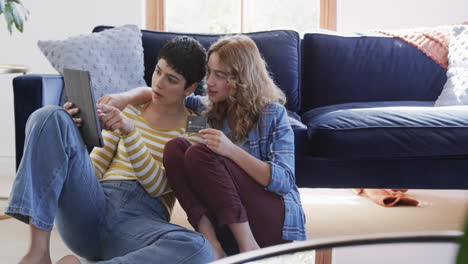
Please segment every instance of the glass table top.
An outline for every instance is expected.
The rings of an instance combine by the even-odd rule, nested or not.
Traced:
[[[6,64],[0,64],[0,74],[20,73],[26,73],[28,70],[28,68],[22,65]]]
[[[306,263],[327,264],[345,264],[350,263],[369,264],[373,264],[377,263],[382,264],[401,264],[408,263],[415,264],[419,263],[430,264],[444,264],[455,263],[459,246],[457,242],[463,234],[463,232],[457,231],[441,231],[439,232],[418,232],[402,233],[358,235],[315,239],[299,242],[295,242],[266,248],[229,257],[211,263],[214,264],[231,264],[235,263],[256,264],[277,264],[281,263],[294,264]]]

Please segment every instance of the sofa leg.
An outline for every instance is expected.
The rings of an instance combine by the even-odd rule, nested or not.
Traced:
[[[320,249],[315,251],[315,264],[331,264],[332,262],[332,249],[330,248],[326,248],[324,249]]]

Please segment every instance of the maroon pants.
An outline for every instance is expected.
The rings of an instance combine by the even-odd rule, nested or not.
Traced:
[[[164,150],[163,159],[166,176],[182,207],[187,214],[189,223],[197,230],[200,217],[205,214],[214,224],[218,238],[226,252],[233,254],[238,250],[234,239],[226,225],[233,223],[240,223],[248,221],[256,240],[260,247],[264,247],[289,242],[282,239],[282,231],[285,211],[282,197],[266,190],[236,164],[231,160],[215,153],[203,144],[192,144],[184,138],[176,138],[167,143]]]

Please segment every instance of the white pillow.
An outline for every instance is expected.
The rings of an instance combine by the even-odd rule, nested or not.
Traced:
[[[453,27],[450,39],[448,58],[447,80],[441,94],[435,102],[435,106],[462,105],[468,105],[468,26],[462,25]]]
[[[126,25],[98,32],[85,35],[81,35],[62,40],[39,41],[38,45],[40,49],[49,61],[58,72],[63,75],[63,68],[69,68],[90,71],[91,84],[94,90],[95,100],[105,94],[122,92],[138,86],[146,86],[144,79],[144,63],[142,42],[140,29],[135,25]],[[67,101],[66,95],[62,94],[61,104]]]

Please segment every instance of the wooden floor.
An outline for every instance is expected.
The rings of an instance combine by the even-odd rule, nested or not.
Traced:
[[[349,189],[317,189],[301,188],[300,193],[307,220],[306,226],[308,239],[336,236],[359,234],[395,232],[427,231],[436,230],[462,230],[468,206],[468,191],[462,190],[410,190],[407,195],[420,201],[420,205],[416,207],[402,207],[386,208],[376,205],[366,198],[354,195]],[[0,220],[0,263],[17,263],[28,247],[29,230],[27,225],[13,219]],[[54,262],[63,256],[71,253],[63,243],[55,229],[52,233],[51,248],[51,254]],[[177,203],[171,222],[190,228],[185,214]],[[8,194],[11,184],[11,179],[0,178],[0,196]]]

